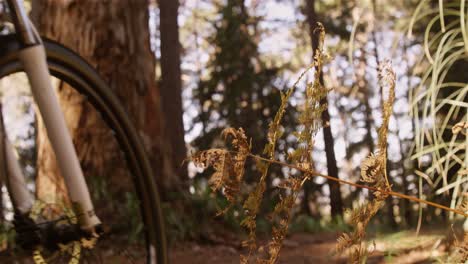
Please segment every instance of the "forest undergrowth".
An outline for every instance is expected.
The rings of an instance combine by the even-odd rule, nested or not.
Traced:
[[[378,73],[379,84],[384,90],[385,97],[383,101],[382,114],[382,124],[378,130],[378,142],[376,151],[366,158],[361,165],[360,183],[351,182],[320,173],[314,170],[312,155],[317,132],[322,128],[329,125],[322,122],[321,116],[327,105],[323,103],[329,91],[319,80],[324,62],[328,57],[323,50],[325,33],[324,28],[320,23],[314,33],[318,35],[319,44],[314,54],[313,63],[304,71],[291,88],[281,93],[281,104],[267,130],[267,141],[262,154],[252,153],[250,141],[242,128],[227,128],[221,133],[229,148],[219,148],[200,151],[190,157],[196,166],[203,168],[213,167],[214,171],[210,178],[209,183],[213,191],[220,191],[230,204],[218,213],[225,213],[236,204],[241,203],[244,212],[241,226],[246,229],[248,236],[242,243],[247,253],[240,256],[241,263],[275,263],[279,257],[280,251],[292,220],[292,212],[304,183],[314,177],[323,177],[338,183],[368,190],[369,194],[364,202],[358,207],[348,211],[350,224],[353,230],[338,237],[335,250],[335,254],[347,254],[350,263],[365,263],[371,247],[366,241],[366,229],[370,221],[384,205],[387,198],[392,196],[435,207],[456,214],[468,217],[468,200],[466,200],[456,209],[391,190],[393,186],[387,174],[387,138],[389,122],[395,98],[396,76],[389,61],[380,62]],[[289,175],[283,179],[279,185],[280,198],[268,218],[272,226],[271,239],[265,244],[260,244],[256,236],[257,225],[256,221],[267,186],[266,182],[270,166],[281,166],[289,169]],[[313,82],[307,83],[302,104],[298,109],[298,130],[293,133],[295,140],[295,149],[286,153],[287,162],[278,160],[276,148],[278,139],[283,136],[282,120],[291,97],[298,85],[309,71],[313,71]],[[243,198],[242,192],[246,163],[248,159],[254,160],[259,176],[254,189]],[[455,263],[468,259],[468,234],[456,241],[456,248],[449,258]]]

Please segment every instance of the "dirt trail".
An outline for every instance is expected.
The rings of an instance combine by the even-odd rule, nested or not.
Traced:
[[[373,244],[376,248],[368,258],[367,263],[371,264],[390,263],[416,263],[421,264],[434,262],[434,257],[441,256],[440,250],[434,248],[442,242],[440,236],[424,236],[416,237],[410,234],[405,234],[398,237],[393,237],[381,239],[376,239]],[[279,259],[278,264],[318,264],[347,263],[345,256],[335,256],[331,253],[335,247],[338,233],[324,233],[320,234],[295,234],[285,240]],[[223,245],[201,245],[194,243],[182,243],[171,249],[171,263],[178,264],[194,264],[217,263],[230,264],[239,263],[239,257],[240,251],[234,247]]]
[[[346,263],[344,258],[333,257],[329,254],[335,245],[337,234],[327,233],[318,235],[302,234],[298,234],[286,239],[284,243],[278,264],[326,263]],[[240,251],[233,247],[222,245],[200,245],[193,243],[186,243],[176,247],[171,250],[171,263],[178,264],[182,264],[189,263],[193,264],[210,263],[224,263],[228,264],[235,263],[239,263],[239,257]]]

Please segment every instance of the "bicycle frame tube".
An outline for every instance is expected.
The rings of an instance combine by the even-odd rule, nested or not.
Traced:
[[[52,85],[46,59],[45,49],[32,24],[27,17],[19,0],[8,0],[9,7],[13,15],[13,22],[24,47],[19,52],[19,58],[28,77],[33,97],[38,107],[43,120],[52,147],[55,153],[59,169],[64,179],[68,193],[80,225],[82,229],[91,229],[101,223],[95,214],[89,192],[75,149],[56,95]]]
[[[14,26],[16,31],[17,36],[18,36],[21,43],[26,46],[32,45],[40,43],[40,38],[36,38],[31,24],[24,8],[23,2],[19,0],[7,0],[7,4],[9,8]]]

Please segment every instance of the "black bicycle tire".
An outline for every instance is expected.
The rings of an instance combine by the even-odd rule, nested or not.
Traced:
[[[151,255],[156,253],[156,263],[166,264],[168,261],[166,240],[160,200],[158,192],[150,163],[136,130],[119,100],[91,66],[78,55],[72,51],[56,42],[45,39],[44,46],[46,51],[48,64],[51,75],[68,83],[81,94],[85,96],[101,115],[109,127],[114,130],[117,140],[124,150],[127,159],[134,176],[135,187],[141,201],[141,212],[148,230],[147,235],[149,258],[148,262],[152,263]],[[18,58],[18,52],[21,47],[13,35],[1,37],[5,40],[1,42],[3,47],[0,51],[0,79],[7,75],[22,71],[22,66]],[[154,251],[151,245],[155,245]]]

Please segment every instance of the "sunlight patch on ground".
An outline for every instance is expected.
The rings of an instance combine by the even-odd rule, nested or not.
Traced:
[[[442,234],[425,234],[417,236],[414,232],[408,231],[403,231],[396,233],[378,237],[373,241],[369,241],[369,251],[375,254],[381,254],[385,255],[385,263],[414,263],[420,261],[432,259],[433,260],[441,257],[446,254],[441,249],[443,243],[444,237]]]

